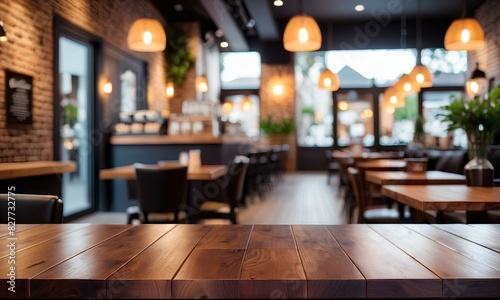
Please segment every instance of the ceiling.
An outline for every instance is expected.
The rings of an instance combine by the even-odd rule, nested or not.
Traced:
[[[177,22],[196,21],[200,22],[204,37],[206,32],[213,32],[220,28],[224,33],[223,39],[227,40],[230,44],[229,51],[248,51],[253,41],[281,43],[281,37],[287,22],[293,16],[302,12],[312,16],[320,25],[322,32],[329,26],[345,26],[351,24],[366,24],[372,20],[383,26],[385,22],[414,24],[419,16],[423,29],[426,23],[441,22],[448,24],[454,19],[461,17],[465,13],[469,15],[486,0],[343,0],[283,0],[284,5],[280,7],[273,6],[273,0],[151,0],[154,5],[163,13],[168,22]],[[363,12],[357,12],[354,8],[358,3],[366,6]]]

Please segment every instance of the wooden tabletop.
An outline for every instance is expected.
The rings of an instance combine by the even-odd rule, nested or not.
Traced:
[[[392,159],[403,158],[400,154],[400,152],[385,151],[375,152],[365,152],[357,153],[345,151],[333,151],[332,153],[332,157],[335,158],[353,158],[360,161],[362,160],[381,159]]]
[[[58,174],[66,172],[72,172],[76,171],[76,163],[72,161],[32,161],[30,162],[8,163],[0,163],[0,180],[9,179],[21,178],[44,175]]]
[[[406,161],[399,159],[374,159],[372,160],[356,162],[356,166],[363,171],[375,170],[380,171],[403,171],[406,167]]]
[[[466,186],[464,183],[459,185],[383,185],[381,191],[382,194],[421,211],[432,210],[438,211],[451,210],[480,211],[495,210],[500,210],[500,187],[480,187]]]
[[[433,185],[438,184],[465,184],[465,176],[453,173],[440,171],[412,172],[400,171],[365,171],[365,181],[378,185],[422,185],[429,184]]]
[[[213,180],[218,178],[226,174],[228,170],[226,165],[203,165],[196,168],[188,168],[188,180]],[[135,170],[133,165],[126,166],[118,167],[106,169],[101,169],[99,173],[99,177],[101,180],[124,179],[129,179],[127,180],[135,179]]]
[[[15,297],[48,298],[231,298],[463,298],[497,297],[500,293],[500,225],[487,224],[479,225],[449,224],[445,225],[403,224],[385,225],[224,225],[180,224],[114,225],[61,224],[57,225],[18,226],[16,236]],[[1,272],[0,298],[13,297],[12,292],[8,291],[8,272]],[[8,253],[0,257],[2,267],[8,271]],[[0,227],[0,235],[7,237],[7,226]]]

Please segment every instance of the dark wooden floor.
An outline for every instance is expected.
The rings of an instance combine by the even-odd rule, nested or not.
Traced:
[[[343,199],[337,198],[338,175],[332,175],[330,184],[327,184],[327,176],[326,171],[299,171],[297,172],[288,172],[283,180],[274,183],[271,188],[266,190],[264,199],[260,199],[256,193],[252,199],[247,199],[247,205],[239,211],[238,220],[240,224],[346,224],[347,220],[343,213]],[[100,212],[76,220],[71,223],[95,223],[99,224],[112,223],[118,224],[126,222],[126,217],[124,213],[106,213]],[[210,220],[205,223],[218,224],[224,224],[229,222],[225,220]]]

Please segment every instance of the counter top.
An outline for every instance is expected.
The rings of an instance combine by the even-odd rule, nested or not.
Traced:
[[[33,161],[29,162],[0,163],[0,180],[20,178],[30,177],[35,176],[57,174],[67,172],[72,172],[76,171],[76,163],[72,161]]]
[[[250,137],[244,136],[230,136],[224,135],[217,137],[202,135],[181,135],[177,136],[159,135],[125,135],[121,136],[112,136],[109,142],[113,145],[144,145],[167,144],[230,144],[253,143],[253,141]]]
[[[457,224],[435,225],[416,224],[285,225],[243,225],[173,224],[118,225],[66,224],[17,225],[16,232],[15,296],[37,298],[163,299],[226,298],[230,299],[319,298],[475,298],[497,297],[500,293],[500,224]],[[13,297],[8,287],[9,276],[6,271],[0,275],[3,282],[0,297]],[[8,266],[8,247],[3,247],[2,266]],[[6,225],[0,228],[0,235],[6,239],[9,233]]]

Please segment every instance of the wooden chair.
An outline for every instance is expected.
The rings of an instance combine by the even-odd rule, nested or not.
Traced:
[[[394,208],[388,208],[385,204],[377,205],[370,205],[367,198],[368,196],[364,178],[360,170],[354,167],[347,167],[347,174],[355,200],[355,207],[357,210],[357,223],[403,223],[409,216],[409,214],[405,214],[401,217],[398,210]]]
[[[217,180],[220,184],[220,192],[212,197],[207,197],[208,200],[203,202],[199,208],[198,213],[195,213],[196,222],[205,219],[229,219],[232,224],[237,224],[237,213],[242,201],[245,178],[250,159],[244,156],[235,156],[235,158],[228,163],[228,173],[222,178]]]
[[[178,164],[154,165],[149,165],[137,163],[134,166],[136,173],[136,181],[137,199],[140,205],[127,208],[128,222],[132,224],[132,220],[138,216],[141,223],[179,223],[184,221],[181,215],[182,212],[181,207],[186,204],[187,198],[188,181],[187,178],[187,166],[183,166]]]
[[[339,172],[339,163],[335,161],[335,160],[333,157],[333,152],[331,149],[327,149],[326,151],[325,149],[325,154],[327,162],[327,184],[330,184],[330,179],[332,175],[338,172]]]
[[[0,219],[2,224],[9,224],[7,223],[13,221],[17,224],[55,224],[62,223],[63,219],[63,201],[56,196],[50,195],[28,194],[18,194],[12,195],[4,194],[0,194],[0,210],[1,214]],[[9,220],[9,216],[8,212],[13,212],[12,219]],[[14,207],[16,210],[9,210],[9,207]]]

